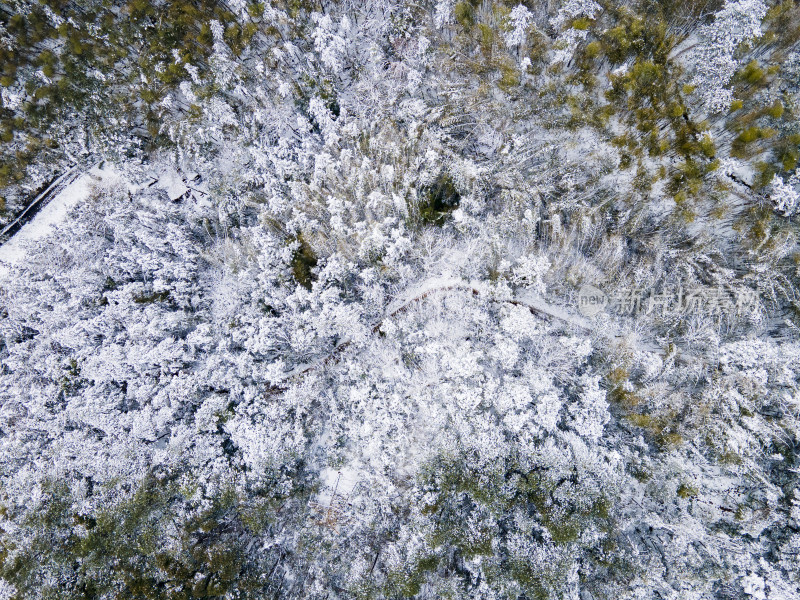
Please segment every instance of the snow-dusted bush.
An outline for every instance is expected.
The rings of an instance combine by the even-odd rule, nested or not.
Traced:
[[[775,210],[780,212],[787,216],[793,215],[798,207],[798,200],[800,200],[800,194],[797,190],[797,187],[800,182],[800,178],[796,172],[786,182],[777,174],[774,176],[771,184],[770,197],[775,206]]]

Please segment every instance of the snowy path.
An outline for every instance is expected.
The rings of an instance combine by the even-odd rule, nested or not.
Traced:
[[[0,248],[0,277],[7,275],[11,267],[21,264],[25,258],[27,247],[50,235],[58,225],[62,223],[71,210],[80,203],[86,201],[97,183],[120,177],[112,168],[101,169],[94,167],[87,172],[76,176],[66,187],[55,195],[29,222],[24,225],[5,243]],[[76,173],[70,171],[55,182],[39,197],[43,198],[54,187]]]
[[[511,304],[524,307],[541,316],[555,319],[594,335],[601,339],[612,342],[626,341],[634,344],[637,350],[657,354],[663,359],[669,358],[681,363],[707,363],[706,358],[687,352],[674,353],[667,350],[655,341],[623,333],[611,319],[591,320],[570,312],[563,307],[546,302],[542,297],[526,290],[519,291],[512,297],[497,297],[490,288],[483,284],[452,278],[434,278],[425,281],[399,296],[389,304],[383,318],[373,326],[372,331],[377,331],[386,319],[400,314],[416,303],[424,300],[433,294],[457,290],[488,298],[491,302]],[[309,372],[334,359],[351,345],[352,340],[346,339],[340,341],[330,353],[318,359],[298,366],[283,375],[284,382]]]
[[[523,291],[514,297],[494,297],[493,291],[484,284],[476,282],[466,282],[460,279],[452,278],[435,278],[427,281],[405,293],[390,304],[387,310],[387,316],[393,316],[404,310],[413,303],[422,300],[433,293],[458,289],[470,292],[474,295],[489,297],[498,302],[502,302],[525,306],[535,312],[552,317],[585,330],[593,329],[591,322],[577,315],[567,312],[563,308],[549,304],[543,298],[527,291]]]
[[[515,297],[494,297],[492,290],[483,284],[467,282],[453,278],[436,278],[427,280],[404,293],[389,304],[383,318],[371,328],[375,333],[387,318],[393,317],[407,310],[411,305],[424,300],[433,294],[437,293],[457,290],[470,293],[474,296],[488,297],[492,302],[507,303],[522,306],[539,315],[554,318],[588,332],[596,332],[596,326],[587,319],[571,313],[558,306],[551,305],[539,296],[524,291]],[[353,342],[349,338],[339,342],[329,354],[314,361],[300,365],[283,375],[285,381],[307,373],[333,359]],[[623,336],[611,336],[619,338]],[[658,350],[653,351],[663,353]]]
[[[28,247],[51,234],[58,225],[63,222],[73,208],[87,200],[97,185],[106,185],[121,182],[122,176],[111,166],[100,168],[96,166],[87,172],[79,175],[45,205],[30,222],[22,226],[16,234],[0,247],[0,279],[6,276],[11,267],[22,264]],[[487,298],[497,303],[508,303],[526,307],[533,312],[542,316],[553,318],[588,332],[600,333],[598,325],[559,306],[549,304],[543,298],[527,291],[518,292],[512,297],[497,297],[492,289],[481,283],[464,281],[456,278],[440,277],[427,280],[399,296],[389,304],[383,318],[372,329],[377,330],[386,318],[393,317],[435,293],[458,290]],[[284,380],[294,378],[322,365],[333,358],[350,345],[352,340],[346,339],[340,341],[329,355],[297,367],[284,375]],[[175,186],[175,178],[163,174],[160,178],[152,180],[167,189]],[[663,354],[663,350],[654,344],[642,343],[639,348]],[[41,194],[40,199],[71,175],[67,173]],[[143,187],[124,182],[132,193]],[[620,339],[621,335],[611,332],[606,337]],[[608,329],[609,323],[605,322],[603,329]],[[182,194],[189,188],[181,187]]]
[[[28,222],[33,219],[41,208],[49,203],[50,198],[48,197],[58,195],[61,191],[61,189],[73,181],[80,173],[79,167],[75,166],[55,179],[52,183],[31,202],[25,208],[19,215],[0,232],[0,244],[9,239]]]
[[[72,169],[57,179],[28,206],[18,220],[24,220],[29,210],[36,210],[35,206],[42,202],[46,202],[30,221],[20,227],[4,244],[0,245],[0,279],[8,274],[12,266],[22,265],[28,247],[50,235],[67,217],[71,210],[87,200],[97,186],[124,185],[132,194],[145,187],[156,185],[164,189],[173,201],[191,189],[183,185],[180,175],[175,170],[163,169],[147,182],[142,184],[134,184],[127,180],[123,176],[114,166],[107,163],[98,163],[87,171],[80,174],[77,167]],[[190,188],[200,193],[206,193],[204,189]],[[51,200],[46,198],[55,192]],[[14,231],[10,224],[6,229]]]

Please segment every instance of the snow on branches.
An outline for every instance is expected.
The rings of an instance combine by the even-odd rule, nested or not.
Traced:
[[[788,180],[784,182],[783,178],[776,174],[771,181],[770,190],[770,200],[775,204],[775,210],[780,212],[787,216],[791,216],[798,210],[798,201],[800,201],[800,193],[797,188],[800,187],[800,176],[796,171]]]
[[[508,19],[508,26],[509,30],[505,33],[505,41],[507,46],[512,47],[521,45],[525,43],[528,28],[533,20],[533,14],[524,5],[520,4],[510,11]]]
[[[735,52],[741,46],[761,36],[761,22],[767,11],[767,5],[761,0],[726,0],[725,6],[715,14],[714,22],[698,29],[699,44],[692,51],[691,59],[694,69],[693,84],[697,87],[697,91],[706,110],[713,114],[730,108],[733,99],[731,90],[726,87],[731,80],[740,62],[735,56]]]
[[[570,26],[573,20],[583,17],[593,19],[602,8],[593,0],[568,0],[559,9],[556,15],[550,19],[550,25],[558,34],[554,44],[555,51],[553,58],[554,63],[568,62],[572,56],[579,43],[586,39],[587,31]]]

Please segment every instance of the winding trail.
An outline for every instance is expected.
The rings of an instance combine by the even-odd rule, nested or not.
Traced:
[[[65,219],[71,208],[88,198],[95,184],[120,177],[113,167],[99,168],[100,163],[82,172],[77,165],[59,177],[37,196],[19,216],[0,233],[0,278],[6,275],[11,267],[22,263],[26,253],[26,246],[46,236]],[[609,341],[621,341],[626,337],[618,332],[610,320],[599,323],[547,302],[541,297],[527,290],[519,290],[509,297],[499,297],[484,284],[450,277],[440,277],[427,280],[396,297],[387,307],[384,316],[370,328],[375,334],[387,319],[402,313],[433,295],[445,292],[458,291],[485,298],[490,302],[505,303],[526,308],[533,314],[545,319],[555,319],[575,328]],[[324,365],[335,359],[354,342],[350,338],[337,343],[330,353],[313,361],[298,366],[283,375],[283,382],[287,382]],[[667,358],[667,353],[662,346],[651,340],[637,339],[636,347]],[[677,358],[680,362],[702,360],[694,355],[684,354]],[[165,184],[156,179],[150,185],[157,182],[165,186],[174,183],[168,176]],[[145,186],[128,185],[129,189],[134,190]],[[279,382],[274,388],[285,389]],[[9,238],[2,243],[4,235]]]
[[[509,304],[526,308],[532,313],[542,318],[555,319],[582,330],[587,333],[600,333],[596,324],[585,318],[567,311],[561,307],[549,304],[539,296],[524,289],[514,297],[502,298],[493,297],[486,286],[457,279],[449,279],[435,278],[424,282],[403,294],[390,303],[385,314],[371,329],[373,333],[377,332],[386,320],[408,310],[413,305],[423,301],[434,294],[451,291],[462,291],[477,296],[488,297],[489,301]],[[300,376],[327,364],[335,359],[352,344],[352,340],[346,339],[339,342],[329,354],[314,361],[299,366],[284,374],[284,382]],[[645,340],[636,340],[639,349],[659,354],[663,359],[668,357],[667,352],[656,343]],[[625,339],[622,334],[611,334],[604,337],[610,341]],[[683,361],[700,359],[689,354],[679,358]],[[273,389],[284,390],[285,386],[277,385]]]

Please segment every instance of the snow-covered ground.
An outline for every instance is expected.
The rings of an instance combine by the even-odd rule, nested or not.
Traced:
[[[126,186],[131,194],[150,185],[154,185],[165,190],[172,201],[179,198],[190,189],[183,183],[183,176],[174,169],[162,166],[157,173],[152,173],[149,180],[142,183],[134,183],[129,180],[115,167],[107,162],[100,166],[95,166],[79,176],[51,199],[35,216],[4,244],[0,246],[0,279],[9,273],[11,267],[21,264],[25,257],[27,247],[47,237],[65,220],[73,208],[86,201],[98,186],[105,187],[120,185]]]
[[[26,255],[26,248],[51,234],[55,227],[62,223],[71,210],[89,197],[96,185],[103,183],[112,183],[119,180],[121,176],[117,170],[109,165],[102,168],[94,167],[77,178],[59,193],[37,213],[35,217],[0,247],[0,277],[7,275],[11,267],[21,264]]]

